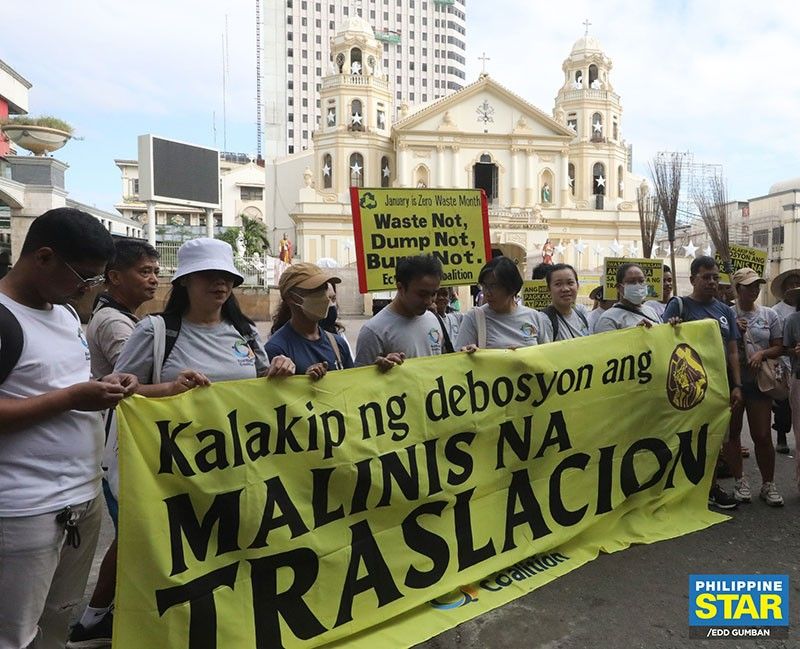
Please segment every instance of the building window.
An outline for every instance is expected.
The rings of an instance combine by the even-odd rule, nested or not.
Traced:
[[[575,165],[572,163],[568,163],[568,182],[571,194],[574,196],[575,194]]]
[[[364,163],[363,156],[359,153],[353,153],[350,157],[349,165],[350,169],[350,186],[359,187],[364,187]]]
[[[606,186],[607,182],[604,165],[598,162],[593,165],[593,194],[600,195],[606,195]]]
[[[351,103],[351,116],[349,128],[353,131],[364,131],[364,115],[361,101],[358,99],[354,99]]]
[[[592,115],[592,133],[591,140],[595,142],[599,142],[603,141],[603,126],[602,113],[597,112]]]
[[[323,188],[328,189],[332,188],[333,172],[332,162],[332,158],[330,154],[326,154],[323,156],[322,173]]]
[[[623,198],[624,186],[624,177],[623,166],[619,164],[618,169],[617,181],[618,185],[618,198]]]
[[[753,246],[757,248],[766,249],[769,244],[769,230],[763,229],[765,230],[758,230],[753,232]]]
[[[381,160],[381,187],[386,188],[390,187],[391,170],[390,167],[389,158],[385,156]]]
[[[263,200],[263,187],[255,187],[241,186],[240,189],[240,196],[241,200],[246,201],[259,201]]]

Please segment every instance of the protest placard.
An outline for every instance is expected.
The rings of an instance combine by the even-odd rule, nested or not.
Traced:
[[[605,300],[617,300],[617,281],[616,276],[618,268],[622,265],[628,263],[633,263],[639,266],[643,271],[648,288],[647,300],[661,300],[663,295],[663,261],[656,259],[630,258],[606,257],[604,261],[604,271],[603,296]]]
[[[767,251],[754,248],[733,244],[730,245],[731,259],[731,264],[733,272],[746,267],[751,268],[763,278],[764,278],[767,256]],[[724,270],[724,265],[722,259],[718,252],[715,255],[715,260],[720,270]],[[730,276],[726,273],[720,272],[720,281],[726,283],[730,283]]]
[[[551,298],[549,290],[545,279],[540,280],[528,280],[523,282],[521,293],[522,300],[524,305],[530,308],[541,310],[547,307],[551,303]]]
[[[359,288],[361,292],[389,290],[395,287],[395,268],[399,258],[423,254],[432,254],[442,262],[444,275],[441,286],[477,284],[479,271],[491,258],[491,251],[486,197],[482,190],[355,188],[351,189],[351,206],[353,218]]]

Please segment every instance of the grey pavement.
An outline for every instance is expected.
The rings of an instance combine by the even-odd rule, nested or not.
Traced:
[[[753,452],[743,463],[753,491],[753,502],[735,509],[729,521],[689,535],[649,545],[637,545],[617,553],[605,555],[512,602],[464,623],[418,646],[425,649],[665,649],[718,647],[728,649],[759,647],[770,649],[795,649],[800,647],[800,538],[800,498],[794,480],[794,440],[790,434],[791,455],[776,455],[775,481],[787,504],[781,508],[771,508],[757,498],[760,479]],[[790,587],[790,628],[788,640],[739,639],[699,640],[688,638],[688,576],[697,573],[736,573],[789,574]],[[103,551],[114,536],[110,520],[106,517],[87,593],[91,593]],[[364,318],[344,321],[348,338],[353,345]],[[741,443],[753,447],[745,424]],[[722,486],[731,492],[733,480],[723,480]],[[262,334],[269,328],[266,322],[258,325]]]

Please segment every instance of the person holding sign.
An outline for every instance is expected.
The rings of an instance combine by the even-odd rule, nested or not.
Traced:
[[[620,300],[599,316],[594,325],[593,333],[598,333],[637,326],[644,326],[648,328],[661,322],[656,313],[644,303],[648,290],[645,276],[642,268],[633,263],[624,263],[617,270],[617,292]]]
[[[545,336],[550,340],[556,341],[576,338],[589,335],[591,331],[588,322],[588,310],[582,305],[576,305],[579,286],[577,273],[571,265],[562,263],[552,265],[546,276],[547,284],[551,294],[552,304],[544,311],[548,319],[545,323]]]
[[[384,371],[402,363],[407,358],[437,355],[442,354],[444,333],[437,318],[430,310],[442,279],[442,264],[431,254],[400,258],[396,266],[396,278],[397,294],[390,304],[362,326],[357,340],[355,366],[375,364]]]
[[[242,313],[233,291],[244,279],[234,266],[231,246],[222,240],[199,238],[185,242],[178,251],[178,266],[172,279],[172,289],[163,314],[142,319],[137,325],[117,360],[116,367],[137,376],[140,382],[138,393],[150,397],[171,396],[218,381],[254,378],[258,376],[292,376],[296,367],[289,358],[278,356],[269,362],[253,322]]]
[[[779,358],[783,350],[782,332],[779,317],[771,308],[754,304],[765,281],[752,268],[742,268],[733,273],[732,280],[737,296],[736,306],[737,324],[743,337],[739,340],[739,357],[744,399],[732,412],[729,444],[739,447],[743,415],[747,413],[751,437],[754,443],[756,460],[762,477],[762,485],[759,496],[770,506],[781,506],[785,503],[774,484],[775,455],[770,429],[772,398],[761,392],[758,385],[758,371],[765,360]],[[730,467],[735,479],[734,497],[740,502],[751,502],[751,492],[747,480],[742,473],[742,458],[740,454],[732,454],[733,463]]]
[[[498,256],[483,267],[479,275],[479,282],[485,296],[485,304],[465,314],[455,344],[455,350],[474,351],[479,348],[492,349],[512,349],[551,342],[546,333],[546,315],[525,306],[517,304],[516,298],[524,283],[515,264],[508,257]]]
[[[335,298],[334,285],[341,282],[340,278],[327,273],[312,263],[297,263],[291,265],[280,275],[279,286],[282,300],[272,328],[272,335],[265,347],[268,356],[272,357],[281,355],[291,358],[295,364],[297,373],[304,373],[317,380],[325,375],[329,369],[348,369],[354,366],[348,345],[342,336],[322,329],[321,322],[325,320]]]

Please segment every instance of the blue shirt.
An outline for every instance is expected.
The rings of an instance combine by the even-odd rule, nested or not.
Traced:
[[[680,317],[685,322],[707,319],[713,319],[718,322],[723,340],[726,345],[731,341],[738,341],[741,337],[736,320],[736,314],[733,309],[716,299],[706,303],[699,302],[689,297],[682,297],[683,305],[683,313],[681,317],[679,303],[676,298],[671,299],[664,311],[662,319],[665,323],[674,317]]]
[[[274,333],[265,345],[265,350],[270,358],[279,355],[287,356],[296,364],[296,374],[304,374],[310,366],[324,361],[328,362],[328,370],[347,369],[354,367],[353,361],[347,343],[341,335],[334,334],[339,350],[342,366],[338,365],[335,353],[328,336],[322,329],[318,327],[319,340],[310,340],[298,334],[288,321],[279,330]]]

